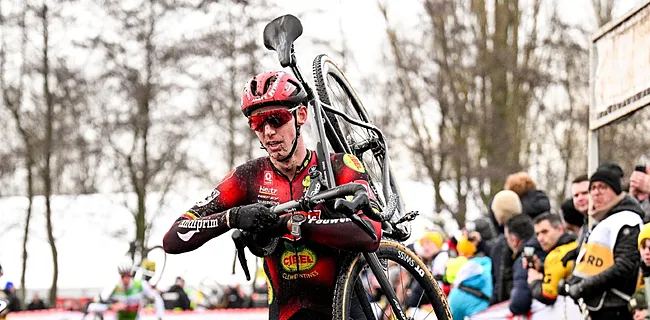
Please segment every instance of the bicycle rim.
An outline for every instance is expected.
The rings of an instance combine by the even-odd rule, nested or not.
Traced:
[[[347,152],[353,154],[363,162],[371,181],[371,186],[381,205],[385,206],[387,202],[383,190],[383,165],[385,149],[375,132],[353,124],[331,112],[325,112],[335,131],[348,150],[334,150],[338,152]],[[367,123],[371,122],[363,105],[352,86],[341,69],[326,55],[318,55],[314,61],[313,68],[315,82],[319,99],[330,106],[355,120]]]
[[[398,242],[382,240],[379,249],[375,252],[384,266],[384,272],[391,284],[408,319],[436,319],[443,320],[452,319],[446,298],[424,263],[412,252]],[[372,273],[361,255],[357,255],[343,267],[339,275],[335,289],[333,308],[334,319],[339,320],[358,319],[363,317],[353,317],[355,305],[361,299],[369,299],[373,309],[373,315],[365,315],[365,319],[394,319],[391,308],[386,301],[380,290],[372,281]],[[366,291],[366,297],[358,297],[354,290],[360,281]],[[423,288],[423,292],[417,295],[413,289],[415,281]]]

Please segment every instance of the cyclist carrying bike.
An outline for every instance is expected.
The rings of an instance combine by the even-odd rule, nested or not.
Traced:
[[[142,307],[144,297],[154,300],[156,313],[158,320],[162,319],[164,312],[164,303],[160,295],[146,281],[134,280],[135,271],[131,263],[124,263],[118,266],[118,271],[121,279],[116,285],[109,288],[100,294],[96,301],[88,305],[87,312],[92,313],[102,313],[110,308],[111,310],[115,311],[117,320],[135,320],[139,319],[139,314]]]
[[[276,217],[267,206],[274,205],[301,198],[311,183],[310,173],[316,169],[318,161],[315,151],[306,149],[300,130],[307,120],[306,92],[293,76],[282,71],[273,71],[257,75],[247,83],[242,96],[242,111],[247,118],[250,128],[254,130],[268,156],[249,161],[230,171],[205,200],[199,202],[177,219],[164,237],[163,245],[166,252],[174,254],[191,251],[231,229],[239,229],[270,237],[281,237],[280,242],[272,254],[264,259],[264,270],[269,282],[269,318],[282,320],[311,319],[331,319],[334,286],[343,255],[341,250],[356,251],[375,251],[379,245],[348,218],[341,218],[322,204],[311,212],[303,213],[308,218],[300,225],[301,237],[291,235],[291,213]],[[365,185],[370,197],[374,197],[368,185],[368,176],[361,162],[354,155],[333,153],[330,157],[336,184],[357,183]],[[373,228],[380,241],[382,232],[380,223],[373,221],[362,215],[362,219]],[[379,209],[372,200],[374,209]]]

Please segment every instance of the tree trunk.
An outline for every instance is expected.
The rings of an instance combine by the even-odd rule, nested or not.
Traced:
[[[52,196],[52,184],[53,186],[51,167],[52,163],[53,143],[54,104],[52,91],[50,89],[49,79],[50,75],[48,49],[49,51],[49,36],[48,13],[48,6],[44,4],[41,12],[43,39],[42,74],[43,78],[43,92],[47,109],[46,116],[46,128],[44,148],[45,154],[45,162],[42,174],[46,204],[46,218],[47,236],[51,251],[53,262],[53,276],[49,296],[49,303],[51,307],[56,305],[58,274],[58,253],[53,232],[51,196]]]
[[[28,238],[31,219],[33,203],[34,192],[33,187],[33,171],[34,163],[33,165],[32,155],[30,154],[31,150],[27,152],[27,185],[28,207],[26,212],[24,234],[22,246],[22,265],[20,285],[21,285],[21,299],[22,305],[25,305],[26,299],[26,285],[25,287],[26,279],[26,272],[28,256],[27,249]]]

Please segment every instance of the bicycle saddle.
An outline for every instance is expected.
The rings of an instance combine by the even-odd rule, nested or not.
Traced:
[[[266,25],[263,32],[264,44],[267,49],[276,51],[281,65],[283,67],[294,65],[296,61],[292,61],[292,47],[293,43],[302,33],[303,29],[300,20],[296,17],[290,14],[288,15],[280,16]]]

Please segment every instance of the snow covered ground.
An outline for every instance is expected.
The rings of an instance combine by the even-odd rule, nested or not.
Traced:
[[[94,194],[75,196],[54,196],[53,201],[53,222],[59,258],[59,289],[63,292],[85,288],[91,291],[111,285],[117,280],[116,265],[123,260],[128,249],[128,241],[133,238],[135,230],[132,216],[125,205],[126,201],[133,204],[135,200],[134,194]],[[235,251],[232,241],[227,234],[209,242],[195,251],[179,255],[168,255],[166,269],[160,283],[163,288],[172,284],[176,276],[184,277],[188,285],[197,286],[204,278],[224,284],[232,282],[245,282],[243,272],[238,268],[236,276],[231,276],[232,264]],[[4,288],[4,282],[11,281],[18,285],[21,271],[22,242],[27,199],[23,197],[0,198],[1,231],[11,224],[15,226],[0,234],[0,261],[5,273],[0,280],[0,286]],[[30,290],[42,290],[50,287],[53,267],[50,250],[47,240],[44,198],[39,196],[35,200],[28,244],[28,258],[26,287]],[[211,190],[204,190],[168,195],[165,207],[159,208],[157,194],[152,194],[147,205],[150,214],[157,212],[149,241],[149,246],[160,244],[164,234],[175,219],[196,201],[205,197]],[[418,210],[424,214],[431,215],[433,205],[432,186],[425,183],[408,181],[400,184],[407,210]],[[414,222],[414,237],[421,233],[428,222],[424,217]],[[248,260],[253,273],[255,260],[252,255]],[[470,211],[476,212],[476,208],[470,205]]]

